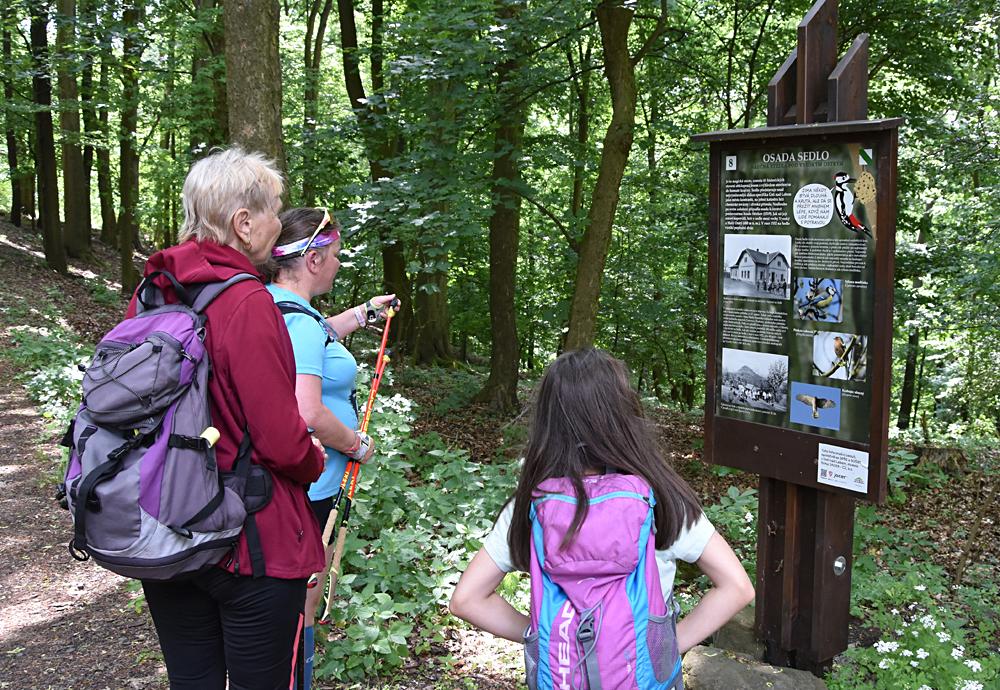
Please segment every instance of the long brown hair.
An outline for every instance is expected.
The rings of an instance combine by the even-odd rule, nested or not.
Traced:
[[[640,400],[631,386],[625,364],[601,349],[585,348],[564,353],[550,365],[538,388],[531,429],[525,453],[524,465],[513,497],[514,507],[508,539],[513,564],[520,570],[528,571],[531,537],[529,510],[533,495],[540,483],[551,477],[569,478],[578,499],[574,516],[562,545],[570,543],[586,517],[588,505],[584,498],[583,476],[611,468],[618,472],[642,477],[652,488],[655,498],[656,549],[664,549],[675,541],[683,528],[694,524],[701,512],[699,501],[691,488],[667,463],[659,450],[653,425],[645,418]]]

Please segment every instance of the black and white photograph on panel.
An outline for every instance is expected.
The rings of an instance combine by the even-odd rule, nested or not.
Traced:
[[[727,296],[740,296],[782,300],[789,300],[791,289],[791,235],[726,234],[724,241],[723,294]]]
[[[841,380],[856,381],[866,381],[868,353],[868,340],[867,336],[835,332],[817,332],[813,340],[813,373],[818,376]]]
[[[788,382],[788,357],[784,355],[772,354],[728,348],[722,348],[722,377],[721,398],[723,402],[752,409],[773,412],[785,412],[788,408],[787,390]]]

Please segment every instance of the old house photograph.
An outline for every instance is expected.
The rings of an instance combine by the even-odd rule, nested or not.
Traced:
[[[789,299],[791,282],[791,237],[787,235],[756,235],[726,234],[724,245],[725,268],[723,294],[727,296],[743,296],[785,300]]]

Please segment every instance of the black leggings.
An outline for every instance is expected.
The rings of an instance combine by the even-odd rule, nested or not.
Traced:
[[[235,576],[219,568],[212,569],[187,580],[172,582],[143,581],[143,589],[158,635],[168,672],[171,690],[224,690],[228,676],[230,690],[270,690],[287,689],[290,685],[293,653],[305,597],[305,579],[290,580],[268,577],[256,578]]]

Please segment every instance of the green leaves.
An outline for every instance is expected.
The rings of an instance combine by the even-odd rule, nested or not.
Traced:
[[[389,673],[413,653],[420,653],[453,622],[446,612],[446,603],[462,569],[492,524],[490,518],[512,491],[515,478],[498,466],[470,463],[467,451],[448,447],[435,433],[413,438],[408,435],[413,414],[411,401],[396,395],[384,400],[372,418],[373,436],[379,439],[379,457],[364,471],[352,512],[351,530],[345,543],[344,572],[339,582],[333,614],[334,639],[326,645],[317,675],[345,682]]]

